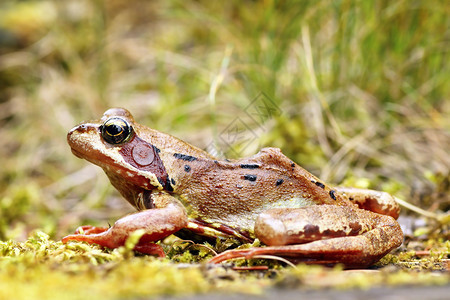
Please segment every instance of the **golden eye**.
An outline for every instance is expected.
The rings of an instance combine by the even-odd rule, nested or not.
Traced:
[[[101,134],[104,140],[109,143],[114,145],[121,144],[128,141],[131,138],[133,131],[132,127],[123,119],[117,117],[113,117],[105,121],[103,125],[100,128]]]

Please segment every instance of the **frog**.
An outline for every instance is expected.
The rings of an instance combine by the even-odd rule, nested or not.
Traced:
[[[164,257],[164,251],[158,242],[173,234],[183,238],[195,238],[199,240],[234,240],[241,244],[253,243],[257,238],[262,245],[243,249],[229,249],[215,256],[209,262],[215,264],[237,258],[249,259],[263,255],[277,256],[295,263],[301,263],[330,265],[341,264],[350,268],[370,266],[403,243],[403,233],[397,220],[400,209],[394,197],[385,192],[328,185],[283,154],[279,148],[264,148],[251,157],[238,159],[220,159],[173,136],[137,123],[130,112],[123,108],[112,108],[107,110],[99,120],[82,122],[67,133],[67,140],[73,154],[102,168],[112,184],[119,192],[137,211],[120,218],[110,227],[81,226],[73,233],[62,238],[62,242],[81,241],[113,249],[123,246],[129,237],[139,230],[140,237],[133,250],[146,254]]]

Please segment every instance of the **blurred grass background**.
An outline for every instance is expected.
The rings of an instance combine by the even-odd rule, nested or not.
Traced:
[[[113,0],[21,1],[3,0],[0,5],[0,135],[3,145],[0,149],[0,238],[24,239],[32,229],[40,228],[57,238],[70,232],[80,223],[105,224],[133,210],[113,189],[100,169],[74,157],[66,143],[66,132],[82,120],[99,118],[108,107],[127,107],[140,123],[174,135],[205,149],[237,116],[245,119],[244,110],[261,91],[276,104],[282,113],[268,120],[252,145],[240,150],[241,155],[251,155],[259,146],[279,146],[286,155],[326,181],[386,190],[430,211],[449,211],[450,91],[450,5],[445,1],[226,1],[176,1]],[[227,148],[214,149],[234,156]]]

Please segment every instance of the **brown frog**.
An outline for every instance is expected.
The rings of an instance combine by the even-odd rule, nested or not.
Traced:
[[[121,218],[110,228],[82,226],[72,235],[64,237],[62,241],[83,241],[111,248],[122,246],[130,235],[140,228],[144,233],[134,249],[140,252],[165,256],[162,248],[153,242],[160,240],[171,234],[187,234],[209,238],[233,238],[241,242],[252,242],[256,237],[268,247],[224,251],[210,261],[216,263],[236,257],[250,258],[256,255],[268,254],[281,256],[295,262],[330,264],[342,263],[350,267],[361,267],[370,265],[401,244],[404,236],[396,219],[399,214],[399,207],[391,195],[376,191],[337,187],[331,187],[289,159],[276,148],[265,148],[250,158],[235,160],[220,160],[203,151],[172,136],[136,123],[128,111],[121,108],[113,108],[105,112],[101,120],[82,123],[68,133],[68,142],[74,154],[102,167],[115,188],[139,211]]]

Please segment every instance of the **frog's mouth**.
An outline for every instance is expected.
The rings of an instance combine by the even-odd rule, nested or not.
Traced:
[[[78,158],[83,159],[83,157],[81,153],[73,148],[71,148],[71,152]]]

